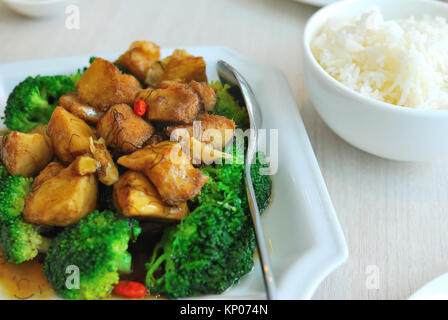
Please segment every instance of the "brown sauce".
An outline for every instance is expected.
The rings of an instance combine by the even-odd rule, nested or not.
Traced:
[[[7,299],[50,299],[54,296],[54,292],[48,282],[43,273],[43,265],[36,259],[18,265],[6,262],[1,255],[1,250],[0,252],[0,293]]]

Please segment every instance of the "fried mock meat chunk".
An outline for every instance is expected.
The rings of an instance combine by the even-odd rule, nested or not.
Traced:
[[[156,188],[148,179],[145,175],[139,172],[129,170],[121,176],[118,182],[114,184],[113,199],[116,210],[124,215],[128,217],[145,218],[168,220],[179,220],[190,213],[186,202],[181,203],[179,206],[168,206],[164,204]]]
[[[47,165],[51,160],[53,156],[53,147],[47,137],[39,133],[22,133],[17,131],[13,131],[4,137],[3,136],[1,147],[1,160],[10,174],[19,175],[26,177],[30,177],[35,175]]]
[[[216,94],[216,90],[215,88],[210,86],[205,82],[199,82],[192,80],[189,84],[189,85],[199,97],[200,99],[200,109],[207,112],[213,110],[216,104],[217,98]],[[163,87],[163,82],[162,85]]]
[[[197,95],[189,88],[181,84],[177,84],[161,89],[147,89],[143,90],[138,94],[136,99],[145,101],[147,108],[145,116],[147,120],[154,121],[162,121],[186,123],[187,124],[192,122],[196,117],[200,110],[199,99]]]
[[[134,41],[131,45],[127,51],[119,57],[115,63],[121,66],[128,71],[134,75],[140,80],[144,82],[146,78],[146,75],[151,66],[156,62],[160,60],[160,47],[155,44],[156,43],[145,41]]]
[[[195,81],[191,81],[189,85],[175,81],[164,81],[159,89],[152,89],[150,88],[140,91],[135,100],[144,100],[147,106],[146,119],[153,121],[164,121],[190,124],[196,118],[200,111],[207,111],[213,109],[216,103],[216,91],[205,83],[199,83]]]
[[[52,162],[42,171],[33,184],[31,192],[26,198],[25,207],[23,214],[24,220],[29,223],[56,226],[66,226],[75,223],[96,208],[98,189],[97,179],[95,173],[98,168],[98,162],[89,156],[80,156],[68,167],[64,168],[59,164]]]
[[[214,87],[210,86],[205,82],[198,82],[193,80],[188,83],[183,83],[177,80],[172,80],[168,81],[164,81],[160,83],[160,89],[164,89],[172,87],[179,87],[189,89],[197,95],[199,99],[199,103],[200,111],[204,111],[207,112],[213,110],[216,104],[217,98],[217,94],[216,96],[217,91]]]
[[[68,164],[72,162],[77,156],[90,152],[90,137],[95,138],[94,130],[81,119],[61,107],[56,107],[48,124],[47,133],[51,140],[54,147],[54,151],[56,155],[63,163]]]
[[[94,159],[98,161],[99,165],[98,176],[99,181],[108,186],[110,186],[117,182],[119,178],[119,172],[117,167],[109,151],[106,146],[105,142],[103,138],[94,141],[91,137],[90,139],[90,150],[92,155]]]
[[[40,134],[44,137],[48,144],[52,149],[53,147],[52,142],[50,137],[48,136],[47,131],[47,129],[48,127],[46,123],[45,125],[39,125],[35,127],[30,131],[28,133],[32,134],[36,133]]]
[[[119,153],[130,153],[142,147],[154,132],[154,127],[143,119],[137,116],[129,106],[125,104],[119,104],[111,107],[99,120],[96,127],[97,134],[105,140],[106,145],[114,149]]]
[[[147,145],[156,144],[165,140],[169,140],[169,138],[165,133],[164,131],[156,131],[150,138],[150,139],[146,141],[145,145]]]
[[[235,130],[235,125],[234,121],[222,116],[209,114],[200,114],[191,125],[180,125],[168,126],[165,128],[166,134],[175,140],[178,140],[178,134],[182,135],[184,133],[180,129],[186,130],[189,136],[194,138],[199,141],[210,145],[217,150],[222,150],[232,138]]]
[[[87,104],[81,101],[76,92],[71,92],[64,95],[59,98],[59,105],[86,122],[93,124],[96,124],[99,118],[103,113],[94,107]]]
[[[49,179],[50,179],[56,176],[59,172],[65,168],[61,163],[57,162],[50,162],[39,174],[36,178],[34,178],[32,185],[32,189],[35,189],[43,183]]]
[[[181,144],[171,141],[164,141],[157,144],[147,146],[140,150],[126,156],[120,157],[117,163],[132,170],[144,172],[149,179],[155,186],[161,197],[164,202],[169,205],[178,205],[200,194],[202,187],[208,180],[206,176],[198,169],[193,167],[188,156],[182,152]]]
[[[81,77],[77,83],[77,92],[80,99],[86,103],[102,111],[105,111],[113,105],[123,103],[128,104],[132,104],[137,93],[141,88],[137,79],[131,75],[121,73],[118,68],[108,61],[97,57]]]
[[[155,88],[159,87],[160,83],[167,80],[178,80],[182,82],[188,83],[192,80],[200,82],[207,82],[206,69],[206,64],[203,58],[190,55],[186,50],[175,50],[172,55],[165,58],[152,65],[147,72],[145,83],[150,86]]]

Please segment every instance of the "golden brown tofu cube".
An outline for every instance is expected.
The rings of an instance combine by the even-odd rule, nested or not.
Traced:
[[[23,133],[16,131],[14,131],[3,137],[1,155],[1,160],[10,174],[22,175],[26,177],[34,176],[48,164],[53,157],[53,149],[44,136],[38,133]]]
[[[118,164],[122,165],[132,170],[144,172],[149,179],[156,187],[163,201],[169,205],[178,205],[200,194],[202,187],[208,180],[206,176],[198,169],[193,167],[188,156],[182,152],[180,143],[169,141],[164,141],[157,144],[147,146],[141,150],[137,151],[130,155],[125,156],[118,158]]]
[[[206,63],[202,57],[195,57],[189,54],[184,50],[175,50],[172,55],[158,62],[153,64],[147,73],[145,82],[150,86],[157,88],[162,81],[171,80],[178,80],[182,82],[188,83],[192,80],[203,82],[207,82],[206,69]]]
[[[163,89],[147,89],[140,92],[137,96],[137,100],[141,100],[145,101],[147,106],[146,119],[153,121],[163,121],[187,123],[191,123],[198,113],[200,109],[199,98],[191,89],[181,84],[176,84]]]
[[[61,106],[76,116],[83,120],[92,124],[96,124],[99,118],[103,113],[95,108],[87,104],[82,102],[79,98],[76,92],[70,92],[60,97],[59,101],[59,105]]]
[[[220,115],[204,114],[200,114],[191,125],[183,125],[169,126],[165,128],[167,135],[168,135],[175,140],[178,140],[176,129],[183,129],[187,130],[189,136],[194,138],[199,141],[210,145],[215,149],[222,150],[233,137],[235,129],[235,125],[234,121]],[[196,136],[193,136],[195,132]]]
[[[110,106],[123,103],[128,104],[132,104],[137,93],[137,92],[141,90],[141,86],[136,78],[127,74],[122,74],[118,68],[108,61],[98,57],[90,66],[81,77],[77,83],[77,92],[80,99],[86,103],[102,111],[106,111]]]
[[[154,131],[154,127],[143,119],[135,114],[129,106],[124,104],[119,104],[111,107],[99,120],[96,127],[98,135],[103,138],[108,146],[121,153],[130,153],[140,148],[150,138]]]
[[[104,139],[102,138],[96,141],[90,138],[90,149],[94,159],[99,162],[98,179],[104,184],[109,186],[117,182],[119,178],[119,174],[118,169],[113,160],[111,155],[106,146]]]
[[[168,220],[179,220],[188,215],[189,211],[186,201],[177,206],[168,206],[164,204],[157,190],[144,174],[134,171],[128,171],[121,176],[118,182],[114,185],[113,198],[115,207],[117,211],[123,213],[124,216],[143,218],[148,218]]]
[[[56,107],[48,124],[47,131],[48,135],[51,139],[54,149],[56,155],[62,162],[67,164],[72,162],[77,156],[90,152],[90,147],[89,138],[91,137],[95,138],[95,134],[92,128],[87,125],[87,123],[82,120],[61,107]]]
[[[46,180],[37,187],[33,189],[27,197],[23,216],[26,222],[30,223],[54,226],[67,226],[75,223],[92,211],[96,208],[98,192],[98,185],[96,176],[92,174],[82,176],[77,173],[78,169],[73,169],[86,159],[79,159],[88,156],[80,156],[68,167],[61,170],[53,177]]]
[[[128,71],[135,75],[139,79],[142,81],[145,81],[147,73],[152,64],[160,60],[160,48],[155,43],[146,41],[136,41],[131,44],[129,49],[122,55],[119,58],[115,63],[123,67]]]

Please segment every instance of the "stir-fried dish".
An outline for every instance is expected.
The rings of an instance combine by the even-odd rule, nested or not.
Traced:
[[[54,291],[65,299],[90,299],[107,298],[113,292],[126,297],[161,296],[172,298],[221,293],[236,283],[253,268],[256,246],[245,187],[244,170],[244,143],[236,143],[235,130],[248,128],[248,112],[228,92],[229,87],[217,82],[208,83],[204,58],[192,56],[184,50],[177,50],[161,60],[159,47],[152,42],[136,41],[114,63],[99,57],[91,57],[89,66],[70,76],[60,75],[28,77],[14,88],[7,101],[4,120],[8,130],[1,138],[0,191],[0,243],[2,258],[9,263],[21,264],[34,259],[43,264],[44,274]],[[265,164],[263,153],[258,153],[252,172],[258,205],[262,211],[269,205],[272,180],[259,172]]]

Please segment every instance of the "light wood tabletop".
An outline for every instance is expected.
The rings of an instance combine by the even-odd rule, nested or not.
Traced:
[[[80,29],[67,29],[66,22],[68,15],[64,13],[49,19],[31,19],[19,16],[0,4],[0,63],[99,52],[123,52],[133,40],[151,40],[163,47],[177,47],[197,45],[216,45],[230,47],[251,59],[275,66],[286,75],[307,129],[310,139],[348,243],[350,255],[348,261],[325,280],[316,291],[313,299],[405,299],[425,283],[448,270],[448,165],[440,161],[429,163],[400,163],[381,159],[363,152],[347,144],[333,133],[319,118],[308,99],[303,79],[302,62],[302,31],[307,20],[317,8],[288,0],[171,0],[159,1],[81,0],[78,4],[80,11]]]

